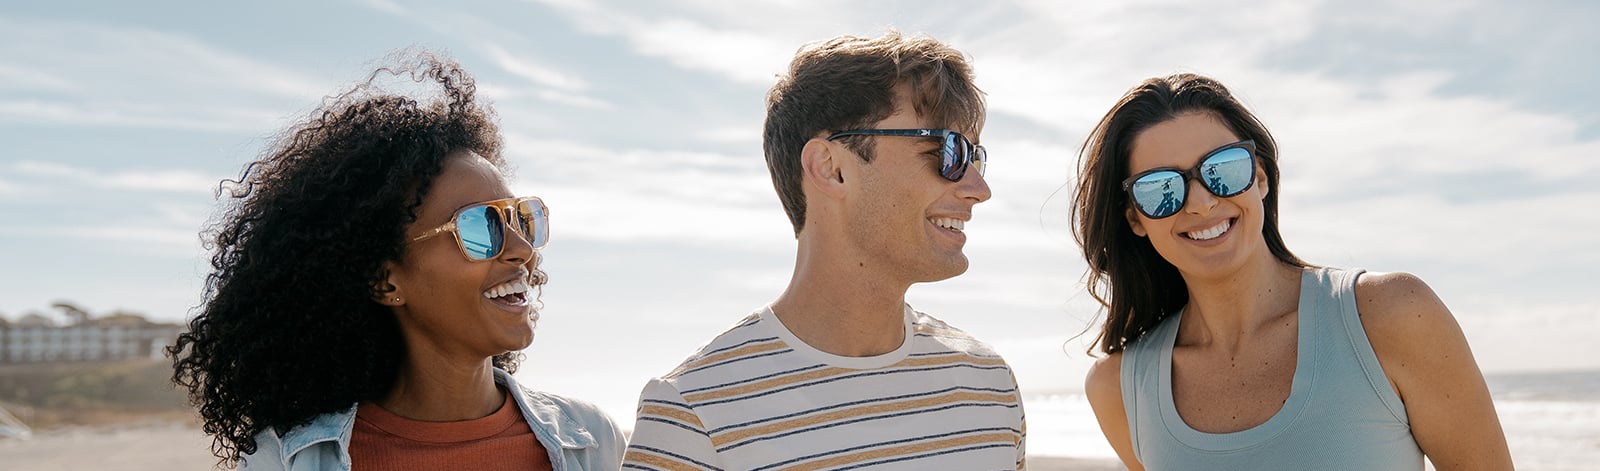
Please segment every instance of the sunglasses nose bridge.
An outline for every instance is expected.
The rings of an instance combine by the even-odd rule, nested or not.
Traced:
[[[1190,205],[1201,205],[1195,209],[1202,208],[1209,209],[1215,207],[1220,198],[1206,185],[1204,180],[1200,178],[1196,170],[1192,169],[1184,174],[1184,189],[1181,206],[1183,208],[1190,208]]]
[[[499,229],[503,234],[500,250],[495,258],[504,258],[514,261],[525,261],[531,258],[535,248],[534,234],[525,234],[517,227],[521,219],[514,206],[498,207],[496,210],[501,212],[501,224]]]

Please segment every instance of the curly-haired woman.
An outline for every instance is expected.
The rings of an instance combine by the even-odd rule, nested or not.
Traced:
[[[232,188],[230,204],[210,235],[214,249],[202,307],[173,347],[176,382],[189,389],[222,464],[255,469],[618,469],[624,442],[613,422],[592,404],[521,388],[511,375],[534,336],[538,288],[547,280],[539,267],[539,252],[549,235],[545,207],[537,197],[513,197],[504,178],[499,136],[490,111],[474,102],[474,80],[452,61],[423,53],[403,67],[381,69],[365,84],[332,100],[286,132],[264,158],[250,165]],[[382,72],[442,87],[442,102],[426,104],[404,96],[374,92],[369,83]]]
[[[1449,310],[1423,281],[1407,273],[1371,273],[1312,266],[1289,252],[1277,226],[1278,149],[1268,130],[1220,83],[1192,73],[1149,79],[1129,90],[1102,120],[1085,143],[1075,205],[1076,235],[1088,262],[1090,292],[1110,310],[1097,344],[1106,356],[1089,371],[1085,390],[1104,434],[1129,469],[1298,469],[1422,470],[1424,454],[1439,469],[1511,469],[1509,453],[1490,395],[1462,332]]]

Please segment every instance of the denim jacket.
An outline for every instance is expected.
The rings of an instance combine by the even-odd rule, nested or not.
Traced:
[[[540,443],[548,452],[555,471],[619,470],[626,443],[621,432],[609,417],[592,404],[523,388],[505,371],[495,369],[496,382],[519,394],[511,395]],[[255,435],[258,451],[244,457],[240,469],[259,470],[313,471],[330,470],[347,471],[351,469],[349,447],[356,415],[356,405],[347,410],[319,415],[306,424],[291,429],[281,434],[270,428]]]

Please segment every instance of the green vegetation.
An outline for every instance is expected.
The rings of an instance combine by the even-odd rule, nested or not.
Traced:
[[[101,425],[144,420],[191,420],[194,415],[183,393],[170,383],[171,364],[164,360],[135,360],[131,361],[0,365],[0,403],[36,431],[71,425]]]

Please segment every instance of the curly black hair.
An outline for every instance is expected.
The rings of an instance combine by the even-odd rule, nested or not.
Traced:
[[[475,102],[475,80],[453,60],[425,52],[400,54],[400,64],[375,70],[362,85],[328,99],[309,117],[284,131],[261,159],[247,166],[238,180],[224,180],[218,194],[227,194],[222,212],[204,234],[212,255],[199,313],[167,351],[174,359],[173,381],[186,389],[204,421],[203,430],[214,437],[212,450],[223,466],[237,466],[241,456],[256,452],[255,434],[273,428],[280,433],[325,413],[346,410],[357,401],[381,398],[392,386],[406,353],[395,315],[373,297],[387,291],[385,262],[401,259],[405,231],[450,153],[469,149],[504,170],[501,141],[492,110]],[[423,105],[413,98],[379,91],[374,82],[383,74],[443,88],[442,98]],[[493,357],[494,366],[513,372],[522,357],[515,351]],[[546,276],[535,268],[531,284],[542,285]]]

